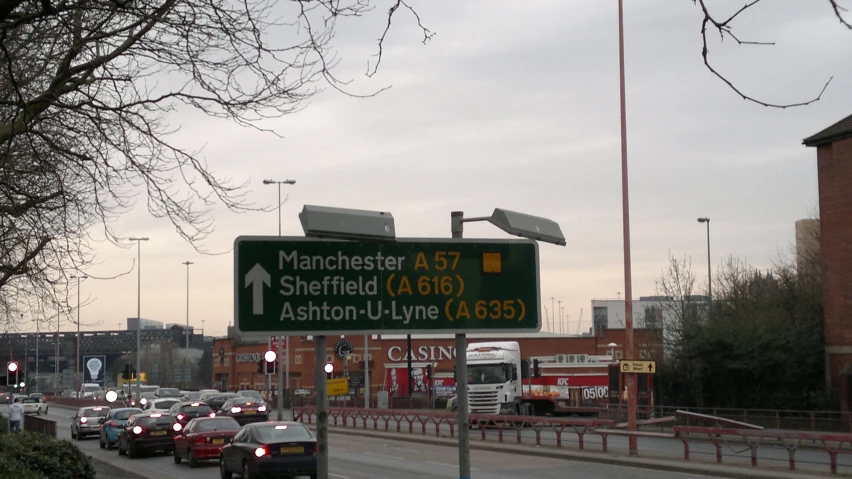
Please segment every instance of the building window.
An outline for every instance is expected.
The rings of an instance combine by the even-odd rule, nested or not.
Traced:
[[[294,364],[299,365],[303,364],[302,363],[302,355],[298,354],[296,354],[294,360]]]
[[[596,333],[600,331],[606,330],[608,326],[608,307],[599,307],[597,306],[593,308],[593,327]]]
[[[656,329],[660,327],[662,322],[662,309],[655,307],[644,307],[644,328],[651,329]]]

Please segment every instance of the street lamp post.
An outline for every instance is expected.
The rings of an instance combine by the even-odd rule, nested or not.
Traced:
[[[278,338],[277,346],[278,360],[279,362],[277,382],[277,412],[278,420],[283,420],[283,397],[286,391],[288,408],[291,404],[290,397],[290,366],[289,368],[290,351],[289,336]],[[281,185],[294,185],[296,180],[289,179],[281,181],[267,179],[262,181],[264,185],[271,185],[273,184],[278,186],[278,236],[281,237]],[[287,341],[286,351],[283,344],[285,340]],[[279,364],[284,361],[284,368]]]
[[[132,237],[128,240],[137,242],[137,313],[136,336],[136,393],[134,397],[137,403],[141,396],[141,380],[140,376],[141,372],[141,242],[150,240],[146,237]]]
[[[186,316],[185,339],[185,346],[188,351],[189,347],[189,266],[195,263],[188,261],[181,263],[186,265],[186,289]]]
[[[36,333],[35,350],[35,385],[32,392],[38,392],[39,384],[39,347],[40,327],[40,323],[37,314],[35,320],[37,329]]]
[[[625,344],[626,360],[635,360],[633,317],[630,231],[627,138],[626,103],[625,57],[623,0],[618,0],[619,85],[620,103],[621,161],[622,187],[623,259],[625,290]],[[627,389],[627,415],[628,431],[634,432],[638,430],[637,425],[637,400],[638,388],[636,373],[626,373]],[[632,435],[628,437],[629,455],[633,456],[638,455],[638,445],[637,436]]]
[[[73,275],[69,278],[77,279],[77,318],[76,357],[75,378],[77,395],[79,396],[81,388],[80,379],[80,375],[82,375],[81,354],[80,308],[80,280],[89,278],[87,275]]]
[[[451,234],[453,239],[462,239],[464,235],[464,223],[486,221],[491,223],[507,233],[530,239],[551,243],[562,246],[566,245],[565,238],[558,224],[551,220],[496,208],[490,217],[475,217],[465,218],[462,211],[451,211]],[[456,365],[457,379],[456,383],[458,419],[459,469],[459,478],[471,478],[469,429],[467,425],[469,421],[469,402],[467,372],[466,345],[466,333],[456,334]]]
[[[711,265],[710,242],[710,230],[709,232],[710,219],[706,217],[696,219],[700,223],[706,223],[707,245],[707,251],[708,273],[708,303],[712,302],[712,272]]]

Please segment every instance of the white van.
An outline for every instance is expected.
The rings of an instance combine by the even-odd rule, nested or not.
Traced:
[[[96,383],[84,383],[81,387],[80,393],[78,397],[86,398],[95,397],[97,393],[101,392],[101,386]]]

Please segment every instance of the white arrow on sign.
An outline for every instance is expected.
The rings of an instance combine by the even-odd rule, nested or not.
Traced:
[[[264,310],[263,306],[263,285],[270,286],[271,282],[270,274],[258,263],[245,275],[245,287],[253,286],[252,296],[253,308],[253,315],[262,315]]]

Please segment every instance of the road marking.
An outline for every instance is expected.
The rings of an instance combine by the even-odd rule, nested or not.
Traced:
[[[363,454],[368,455],[377,456],[381,457],[397,459],[401,460],[405,460],[405,458],[401,456],[391,455],[382,454],[376,453],[366,452]]]
[[[349,476],[342,475],[329,472],[329,476],[337,477],[343,479],[349,479]]]
[[[439,462],[429,461],[425,461],[426,463],[431,464],[455,468],[459,466],[456,464],[452,464]],[[481,469],[475,468],[471,468],[471,470],[479,471]]]

